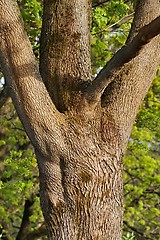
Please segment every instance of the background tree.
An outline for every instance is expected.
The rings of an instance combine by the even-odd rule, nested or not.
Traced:
[[[45,48],[48,46],[51,49],[48,49],[49,53],[46,57],[47,48],[44,53],[44,59],[42,60],[49,61],[49,63],[54,63],[48,66],[48,72],[44,71],[44,79],[47,74],[52,74],[50,76],[53,75],[52,81],[54,88],[61,90],[58,92],[60,96],[57,96],[57,93],[49,93],[57,107],[61,112],[65,111],[68,120],[69,119],[69,125],[68,125],[69,133],[66,134],[66,136],[63,136],[65,132],[67,131],[67,128],[65,127],[65,131],[61,133],[61,131],[58,133],[59,141],[61,139],[68,140],[69,135],[71,134],[72,137],[76,135],[79,141],[82,138],[83,143],[85,148],[83,149],[82,153],[80,149],[78,150],[78,145],[74,147],[74,145],[70,139],[71,142],[69,144],[73,144],[72,147],[72,153],[69,154],[69,156],[63,156],[63,159],[61,159],[62,156],[59,156],[60,153],[62,154],[61,149],[58,148],[58,156],[56,156],[57,161],[60,158],[60,166],[59,163],[57,165],[56,162],[54,164],[51,162],[45,162],[45,164],[53,165],[53,170],[56,168],[56,170],[58,165],[61,169],[61,174],[55,177],[65,181],[62,181],[62,184],[64,189],[64,192],[66,195],[62,196],[65,197],[65,199],[68,202],[69,205],[62,207],[65,214],[68,215],[64,218],[64,222],[67,221],[72,225],[73,224],[74,230],[72,229],[72,226],[69,232],[70,236],[67,235],[70,238],[71,236],[73,237],[71,232],[73,231],[73,236],[76,233],[74,231],[77,231],[78,226],[74,224],[77,224],[72,222],[73,221],[73,216],[76,221],[75,216],[77,216],[79,219],[80,216],[83,217],[80,222],[82,225],[79,225],[80,229],[78,229],[77,235],[78,239],[81,239],[82,235],[90,238],[93,233],[93,236],[99,236],[99,237],[104,236],[105,238],[108,236],[111,240],[112,238],[115,239],[115,236],[118,237],[118,235],[114,236],[114,234],[120,234],[120,231],[118,230],[117,233],[113,233],[112,237],[109,231],[107,232],[107,225],[102,222],[99,227],[97,226],[96,232],[94,232],[94,224],[93,224],[93,229],[91,229],[92,233],[89,231],[82,232],[82,229],[84,228],[83,221],[85,221],[86,224],[86,217],[88,220],[87,221],[92,222],[92,220],[98,221],[96,218],[98,212],[104,204],[106,204],[106,201],[111,204],[110,207],[116,208],[117,216],[119,216],[118,210],[120,210],[120,207],[114,205],[118,205],[119,201],[117,201],[118,196],[117,193],[115,195],[116,189],[113,189],[113,182],[115,184],[119,183],[115,181],[115,177],[120,176],[119,166],[121,170],[121,166],[116,165],[119,164],[117,161],[120,156],[117,155],[118,153],[121,154],[124,151],[124,146],[126,144],[127,136],[119,142],[119,136],[121,138],[126,130],[121,121],[119,122],[120,119],[115,118],[119,112],[120,109],[117,108],[118,106],[115,100],[116,98],[114,100],[115,103],[113,104],[113,101],[111,105],[110,102],[107,104],[105,94],[103,94],[102,108],[100,107],[98,103],[96,104],[96,99],[94,100],[94,96],[96,98],[98,97],[99,100],[100,94],[97,95],[97,92],[99,90],[101,91],[102,89],[99,88],[104,88],[103,83],[106,86],[105,80],[103,75],[104,71],[101,72],[98,76],[95,81],[93,81],[93,84],[90,85],[88,81],[87,84],[80,83],[82,82],[83,78],[81,78],[79,80],[80,85],[78,87],[77,84],[75,85],[74,81],[76,80],[69,75],[69,80],[67,76],[65,76],[65,73],[62,79],[61,79],[61,74],[63,73],[57,69],[61,69],[63,58],[61,55],[66,57],[64,59],[71,58],[71,60],[75,52],[72,51],[74,48],[70,49],[67,48],[67,54],[69,50],[71,50],[71,54],[69,56],[64,54],[66,54],[66,52],[62,43],[62,39],[59,39],[58,33],[61,32],[60,30],[67,30],[67,32],[64,31],[64,38],[66,37],[66,33],[68,33],[68,28],[66,26],[57,25],[61,27],[57,29],[48,29],[48,26],[46,25],[47,32],[45,32],[44,40],[49,41],[50,39],[47,39],[48,36],[52,35],[54,41],[53,41],[53,47],[52,44],[47,45],[47,44],[44,44]],[[135,63],[134,60],[130,61],[129,66],[126,64],[124,69],[123,66],[121,70],[121,64],[123,65],[125,61],[131,60],[131,58],[135,57],[135,55],[139,52],[137,52],[141,48],[141,45],[145,44],[145,42],[140,43],[140,45],[136,46],[137,41],[135,37],[135,41],[132,42],[131,46],[136,46],[134,51],[131,52],[127,50],[130,49],[128,46],[127,48],[123,48],[124,49],[117,53],[111,62],[109,63],[109,68],[108,68],[108,80],[111,78],[111,82],[113,81],[114,84],[111,84],[111,88],[109,87],[112,94],[109,95],[109,99],[112,100],[113,97],[116,96],[117,94],[122,94],[123,91],[126,90],[127,85],[125,86],[126,74],[128,75],[130,73],[132,76],[133,67],[139,66],[139,63],[137,62],[138,66]],[[48,128],[46,122],[44,123],[44,118],[42,122],[39,122],[40,119],[38,119],[38,129],[37,130],[34,124],[36,124],[36,121],[33,123],[31,122],[31,127],[34,130],[33,132],[29,131],[30,128],[28,128],[29,134],[35,133],[36,134],[38,133],[38,139],[40,135],[39,135],[39,123],[41,126],[45,127],[45,130],[47,130],[47,136],[45,140],[45,131],[43,133],[44,138],[40,139],[41,142],[41,148],[38,147],[38,151],[42,150],[44,151],[42,155],[48,158],[49,157],[53,156],[49,154],[50,146],[53,144],[54,150],[56,150],[55,142],[54,142],[54,135],[52,131],[57,132],[58,130],[56,126],[56,131],[53,129]],[[117,74],[116,71],[118,71],[119,74],[123,70],[123,75],[120,80],[117,75],[115,79],[113,74],[110,75],[110,71],[113,70],[113,66],[115,69],[115,74]],[[77,41],[69,41],[66,44],[69,44],[70,47],[71,43],[76,45],[77,43],[80,44],[81,40],[84,44],[86,39],[81,39],[80,35]],[[64,230],[60,229],[57,230],[53,228],[52,230],[58,233],[50,233],[50,234],[57,234],[57,238],[59,235],[62,234]],[[126,58],[123,59],[122,62],[119,60],[118,65],[116,61],[116,58],[118,59],[119,55],[121,56],[121,53],[123,53]],[[110,218],[108,220],[110,222],[112,218],[111,209],[106,210],[104,209],[104,212],[100,213],[105,215],[107,212],[111,214]],[[100,134],[101,138],[99,139],[99,134],[96,133],[101,133],[100,130],[105,130],[104,128],[100,129],[106,125],[108,127],[106,128],[107,132]],[[89,162],[91,163],[93,161],[94,164],[94,169],[88,165],[88,158],[89,155],[91,158]],[[77,125],[76,119],[78,118],[78,129],[80,130],[78,133],[76,129],[76,132],[73,131],[73,128]],[[52,134],[51,134],[51,145],[46,142],[48,141],[48,137],[50,136],[48,135],[51,129]],[[135,109],[131,109],[132,122],[136,112]],[[61,24],[61,19],[63,20],[63,17],[65,17],[66,20],[66,15],[61,14],[58,24]],[[54,55],[51,56],[51,49],[54,50],[57,57],[57,59],[54,58]],[[126,124],[130,122],[127,122],[128,117],[126,118],[126,113],[128,112],[122,111],[126,121]],[[91,210],[92,215],[91,218],[86,214],[86,209],[89,211],[89,214]],[[99,203],[99,210],[94,206],[95,200],[97,203]],[[124,96],[127,98],[125,100],[127,101],[129,97],[129,100],[131,100],[130,97],[134,96],[128,96],[126,92]],[[84,169],[83,176],[82,173],[78,171],[80,170],[79,165]],[[106,142],[108,146],[108,149],[104,150],[104,142]],[[49,184],[51,180],[54,180],[52,176],[48,183],[46,182],[51,192],[52,189],[50,189]],[[86,205],[86,209],[83,208],[84,206],[81,206],[81,204],[89,203],[89,210],[88,205]],[[16,60],[16,62],[13,61],[12,66],[18,61],[14,58],[16,55],[13,54],[13,60]],[[85,69],[82,69],[82,72],[76,74],[81,74],[84,77]],[[56,31],[56,34],[48,34],[48,31]],[[74,186],[68,180],[73,178],[74,181]],[[75,206],[75,203],[77,203],[77,200],[79,204],[78,205],[80,209],[78,210]],[[89,100],[86,94],[92,94],[92,99],[89,98]],[[80,104],[78,113],[76,112],[77,104]],[[55,111],[55,114],[58,114],[57,116],[61,119],[63,115],[60,115]],[[128,136],[129,136],[130,125],[127,126]],[[96,111],[96,115],[99,113],[99,117],[97,117],[95,122],[95,116],[94,115]],[[74,197],[72,196],[74,192],[71,192],[71,189],[74,190],[75,188],[76,194],[74,194]],[[150,3],[148,2],[143,5],[145,11],[145,7],[150,6],[146,5]],[[132,83],[131,86],[133,85],[133,75],[131,81],[129,81],[129,84]],[[39,82],[37,87],[41,85],[43,90],[43,84]],[[79,62],[72,64],[72,68],[74,64],[78,64],[79,68],[82,67],[79,65]],[[137,86],[137,89],[142,91],[141,86]],[[61,197],[61,191],[57,192],[58,196]],[[83,106],[86,109],[84,113],[83,110],[80,107]],[[96,157],[96,152],[93,154],[93,148],[94,150],[98,150]],[[103,196],[104,190],[107,193],[107,196]],[[62,6],[60,5],[57,6],[56,4],[56,11],[58,8],[57,7],[60,7],[60,10]],[[75,35],[72,36],[71,40],[75,40]],[[61,85],[57,83],[57,80],[60,79]],[[83,161],[81,156],[81,160],[79,159],[80,155],[82,154],[83,157]],[[72,93],[73,99],[70,99],[70,94]],[[27,100],[27,106],[29,105],[27,99],[28,97],[22,100]],[[82,120],[84,126],[82,127],[80,123]],[[69,81],[67,83],[64,83],[64,79]],[[136,102],[138,105],[134,105],[134,107],[138,107],[139,103]],[[45,114],[45,110],[44,113],[41,113],[41,117],[43,118],[43,114]],[[70,172],[74,168],[75,172],[74,173]],[[124,71],[126,68],[130,68],[127,70],[127,73]],[[48,90],[51,89],[51,86],[48,85]],[[26,109],[23,109],[25,114],[27,113]],[[46,9],[50,10],[51,8],[47,8],[48,5],[46,5]],[[145,52],[144,48],[143,51],[140,53],[141,56],[142,53]],[[58,191],[61,190],[61,186],[59,186],[60,189],[57,188]],[[27,70],[30,68],[30,65],[27,66]],[[33,82],[30,83],[30,90]],[[63,127],[64,121],[62,121],[62,126],[60,128]],[[113,60],[115,60],[114,65],[112,65]],[[27,96],[25,91],[25,96],[23,95],[23,98]],[[92,184],[96,187],[92,189]],[[86,146],[85,141],[86,139],[87,145],[91,146]],[[70,187],[74,188],[69,188],[68,184],[71,184]],[[152,23],[152,26],[158,21]],[[144,34],[147,28],[144,28]],[[153,66],[152,70],[155,70],[155,67]],[[45,101],[42,99],[43,104],[44,105]],[[38,113],[40,112],[38,110],[39,107],[34,110],[38,110]],[[110,203],[111,198],[113,200],[112,203]],[[36,142],[32,140],[34,145]],[[4,28],[2,28],[2,33],[3,33]],[[156,32],[153,33],[153,35],[158,33]],[[66,61],[66,64],[69,64],[69,62]],[[57,76],[57,71],[60,76]],[[100,81],[97,84],[97,79]],[[49,84],[46,79],[46,84]],[[21,86],[21,84],[18,83],[18,86]],[[40,141],[35,138],[35,141]],[[118,146],[118,149],[115,149],[116,146]],[[48,169],[48,166],[45,165],[45,167]],[[53,201],[52,196],[50,201]],[[155,2],[154,8],[156,6],[156,2]],[[86,67],[88,72],[88,65]],[[128,80],[130,80],[130,78],[127,76]],[[107,179],[109,181],[107,186]],[[60,11],[61,13],[64,12],[62,10]],[[43,54],[43,47],[42,47],[42,53]],[[58,101],[59,97],[61,97],[60,100]],[[28,124],[25,119],[23,120]],[[60,60],[58,60],[58,57],[60,57]],[[59,64],[59,68],[56,68]],[[149,82],[146,87],[149,86]],[[17,107],[19,107],[20,101]],[[74,137],[74,140],[76,140],[76,137]],[[104,165],[104,162],[108,167]],[[111,175],[111,178],[109,179],[109,176]],[[59,211],[57,211],[57,214],[59,214]],[[115,219],[113,219],[115,225]],[[63,227],[63,221],[61,227]],[[30,77],[27,78],[29,81]],[[55,211],[57,208],[54,207]],[[55,218],[52,216],[51,219]],[[152,20],[152,15],[150,20]],[[54,26],[56,26],[56,21]],[[79,55],[74,55],[79,57]],[[132,71],[131,71],[131,66],[132,66]],[[72,70],[74,74],[76,73]],[[136,80],[138,80],[136,75]],[[121,82],[123,83],[121,87]],[[117,88],[118,85],[119,92]],[[45,93],[45,98],[47,93]],[[126,103],[122,101],[123,104]],[[26,115],[28,117],[31,115]],[[107,119],[105,114],[107,114]],[[94,126],[96,131],[94,131]],[[47,146],[47,151],[46,151],[46,146]],[[63,148],[63,153],[65,148]],[[100,155],[105,155],[100,157]],[[119,181],[121,186],[121,181]],[[90,192],[92,192],[90,197]],[[106,217],[103,216],[105,220]],[[48,13],[48,10],[45,11]],[[85,44],[82,45],[85,47]],[[21,77],[21,74],[18,76]],[[66,85],[69,83],[69,86]],[[108,114],[111,114],[109,117]],[[67,139],[64,138],[67,136]],[[45,23],[47,23],[46,19]],[[147,36],[150,38],[151,36]],[[157,40],[153,40],[157,42]],[[10,47],[14,47],[12,45]],[[45,59],[49,57],[49,59]],[[150,64],[148,62],[146,64]],[[32,70],[32,66],[30,70]],[[74,84],[74,88],[72,88]],[[70,161],[72,157],[72,161]],[[73,163],[78,162],[76,164]],[[55,182],[59,184],[59,182]],[[99,203],[99,199],[101,199]],[[81,201],[84,200],[83,203]],[[74,207],[70,209],[70,207]],[[119,223],[119,219],[117,218]],[[133,63],[135,64],[132,66]],[[64,64],[63,67],[66,65]],[[41,101],[37,102],[40,103]],[[95,217],[92,219],[93,216]],[[48,19],[48,22],[50,19]],[[45,29],[45,27],[42,28]],[[146,39],[148,41],[148,38]],[[80,49],[83,52],[82,49]],[[147,51],[149,51],[148,48]],[[56,50],[59,50],[56,52]],[[77,54],[80,54],[77,52]],[[59,53],[62,53],[59,55]],[[25,59],[23,59],[24,62]],[[52,59],[53,61],[50,61]],[[84,59],[81,60],[84,61]],[[65,68],[63,70],[66,70]],[[68,73],[71,74],[71,72]],[[23,79],[25,76],[23,76]],[[138,85],[141,85],[140,83]],[[130,93],[130,95],[133,95]],[[40,96],[42,98],[43,96]],[[51,101],[48,99],[48,101]],[[124,120],[123,118],[121,120]],[[33,137],[37,136],[37,135],[34,136]],[[110,139],[107,138],[110,137]],[[59,144],[61,143],[61,140]],[[96,147],[98,146],[98,149]],[[101,161],[100,158],[102,158]],[[114,186],[116,188],[116,185]],[[77,226],[75,229],[75,226]],[[158,59],[158,54],[157,54]]]

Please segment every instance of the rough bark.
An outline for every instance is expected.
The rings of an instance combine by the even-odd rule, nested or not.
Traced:
[[[106,146],[106,142],[102,138],[103,131],[101,121],[101,116],[100,112],[98,112],[88,119],[88,116],[75,114],[77,116],[69,115],[68,118],[68,130],[66,129],[64,136],[65,148],[63,153],[59,158],[62,176],[63,196],[63,200],[59,201],[55,200],[51,191],[56,180],[52,178],[46,181],[47,176],[52,175],[55,168],[50,162],[46,163],[47,170],[46,175],[41,181],[41,196],[42,194],[41,202],[46,222],[50,223],[47,227],[49,235],[49,239],[121,239],[122,215],[122,183],[121,179],[122,175],[121,162],[121,150],[117,151],[113,150],[118,147],[118,139],[112,142],[112,146]],[[44,191],[47,195],[44,198]],[[44,170],[44,166],[40,168]]]
[[[85,0],[45,1],[44,17],[41,41],[41,70],[42,80],[28,39],[24,31],[20,14],[15,1],[11,0],[0,0],[0,59],[5,77],[14,103],[21,120],[35,148],[40,174],[40,183],[41,205],[45,219],[49,239],[56,240],[74,240],[78,239],[101,240],[121,240],[122,226],[122,196],[123,192],[122,181],[122,158],[137,110],[150,85],[160,60],[159,50],[160,46],[159,36],[154,37],[159,31],[158,24],[154,34],[148,36],[149,29],[145,31],[148,40],[137,45],[136,34],[138,39],[143,31],[154,25],[156,20],[148,27],[142,28],[160,15],[159,0],[138,1],[135,18],[125,51],[121,50],[123,54],[117,53],[109,66],[105,67],[95,80],[91,81],[89,46],[89,22],[91,1]],[[98,77],[102,83],[102,87],[99,92],[97,81]],[[106,69],[113,72],[108,75]],[[121,64],[117,66],[118,58]],[[94,98],[92,91],[96,93]]]
[[[63,112],[74,104],[77,98],[79,88],[83,81],[91,80],[91,71],[90,48],[90,37],[91,15],[91,0],[69,0],[53,1],[45,0],[44,5],[43,22],[42,26],[40,60],[40,71],[44,82],[48,90],[53,101],[58,109]]]
[[[25,32],[19,10],[16,1],[9,0],[9,1],[2,0],[0,3],[1,22],[0,23],[0,59],[2,67],[3,72],[6,78],[8,88],[11,96],[14,101],[17,111],[24,126],[32,142],[36,147],[40,149],[45,147],[44,140],[40,139],[44,128],[48,127],[57,129],[58,124],[53,121],[60,122],[60,118],[56,120],[56,116],[60,115],[56,109],[50,98],[43,82],[39,73],[38,66],[34,54],[33,54],[31,45]],[[51,112],[48,116],[48,109]],[[46,136],[46,142],[48,137]],[[42,144],[41,146],[40,141]]]
[[[105,90],[102,96],[102,106],[106,114],[110,115],[113,122],[115,122],[119,129],[122,141],[125,146],[126,142],[130,134],[136,114],[144,98],[155,75],[160,62],[160,56],[159,52],[160,48],[160,35],[154,38],[139,51],[139,54],[132,59],[114,72],[111,80],[107,81],[111,81]],[[145,1],[138,1],[133,24],[127,44],[132,47],[132,42],[136,41],[138,31],[141,36],[140,30],[141,28],[149,23],[156,18],[159,22],[160,8],[159,0],[152,1],[147,0]],[[121,55],[121,58],[125,58],[126,55]],[[142,31],[143,34],[143,28]]]

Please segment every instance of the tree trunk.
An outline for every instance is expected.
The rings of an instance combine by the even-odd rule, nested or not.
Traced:
[[[55,240],[83,240],[120,240],[122,235],[122,203],[122,188],[122,159],[135,117],[139,107],[150,85],[160,60],[160,38],[155,36],[160,33],[159,0],[138,1],[134,23],[126,46],[120,49],[92,82],[91,76],[89,48],[90,39],[89,35],[90,27],[91,1],[87,0],[64,0],[44,1],[44,11],[41,41],[41,55],[40,74],[28,39],[24,30],[19,11],[15,0],[0,0],[0,60],[7,84],[15,106],[26,131],[34,146],[38,162],[39,169],[41,204],[46,224],[49,240]]]
[[[116,138],[107,147],[101,119],[101,112],[97,112],[92,116],[81,115],[76,113],[74,121],[73,114],[68,116],[68,126],[64,134],[64,148],[62,154],[57,154],[46,162],[42,164],[42,159],[39,160],[41,191],[41,204],[46,222],[49,235],[49,239],[121,239],[122,227],[122,154],[121,148],[118,148],[119,142],[118,137],[115,133],[114,126],[110,126],[110,134]],[[56,171],[61,171],[62,196],[60,193],[57,178],[53,176]]]

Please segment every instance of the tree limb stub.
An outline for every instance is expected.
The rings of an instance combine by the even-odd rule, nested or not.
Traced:
[[[132,41],[132,42],[127,45],[122,47],[113,57],[105,66],[100,72],[91,84],[87,89],[85,95],[86,93],[86,98],[90,103],[94,103],[98,100],[99,100],[107,86],[112,82],[112,75],[121,67],[126,63],[127,63],[134,58],[139,54],[141,49],[148,43],[156,36],[160,33],[160,16],[159,16],[147,25],[141,28],[139,32],[136,36]]]

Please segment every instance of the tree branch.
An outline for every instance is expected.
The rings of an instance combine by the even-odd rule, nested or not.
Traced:
[[[9,94],[7,86],[4,86],[3,90],[0,92],[0,110],[5,103],[9,97]]]
[[[40,75],[38,65],[34,56],[31,45],[24,29],[22,18],[16,1],[8,0],[1,0],[0,5],[0,61],[2,68],[3,73],[5,77],[9,91],[18,114],[31,141],[34,146],[38,149],[46,149],[46,145],[49,138],[48,131],[51,133],[56,126],[57,130],[58,124],[56,119],[57,115],[62,120],[62,116],[57,110],[55,106],[50,98],[45,86]],[[40,147],[42,141],[44,145]],[[43,140],[39,139],[43,136]],[[39,133],[43,131],[43,133]]]
[[[126,16],[125,16],[117,21],[116,23],[110,25],[105,29],[95,33],[92,35],[97,35],[108,31],[112,31],[118,28],[122,25],[124,24],[133,18],[134,12],[130,14]]]
[[[100,2],[96,2],[92,4],[92,7],[95,8],[99,6],[101,6],[110,1],[111,0],[107,0]]]
[[[38,239],[43,236],[47,235],[47,233],[46,228],[44,222],[39,228],[32,232],[28,234],[26,238],[28,240],[32,240],[30,239],[34,240]]]
[[[32,215],[33,211],[32,207],[34,203],[34,201],[32,198],[31,200],[27,199],[25,202],[23,216],[21,224],[20,229],[16,238],[16,240],[21,240],[26,238],[23,236],[26,236],[28,231],[29,231],[30,223],[29,217]]]
[[[147,240],[147,239],[150,240],[151,240],[151,238],[145,237],[143,232],[140,231],[134,227],[129,225],[127,221],[122,222],[127,226],[127,228],[131,229],[131,230],[137,234],[138,234],[138,236],[142,237]]]
[[[41,75],[54,104],[60,112],[64,112],[76,103],[78,94],[78,92],[74,90],[77,89],[81,83],[86,81],[92,78],[91,69],[90,42],[91,11],[91,1],[80,0],[72,1],[60,0],[62,1],[52,1],[44,0],[44,7],[42,27],[40,46],[40,69]]]
[[[113,57],[105,66],[100,72],[95,79],[87,89],[85,94],[86,98],[90,103],[92,102],[94,103],[99,100],[103,93],[105,89],[109,84],[112,80],[112,77],[113,73],[125,64],[137,56],[142,48],[148,43],[152,40],[151,39],[158,35],[160,32],[160,16],[147,25],[141,28],[139,32],[133,40],[127,45],[122,47]]]

